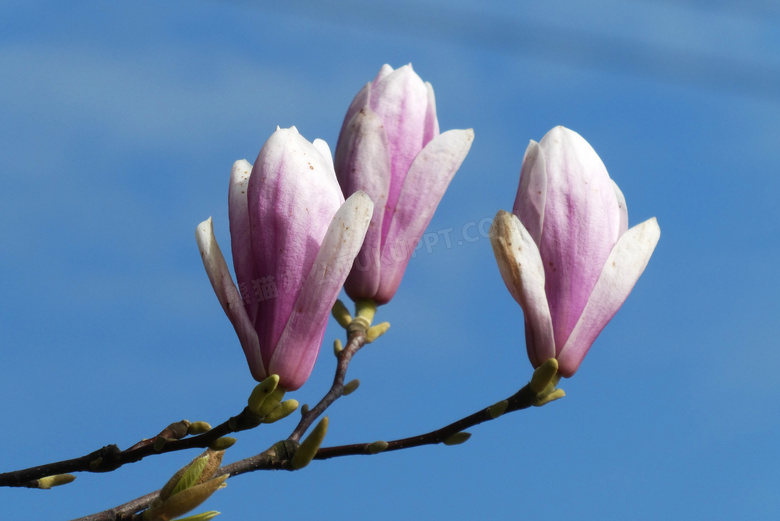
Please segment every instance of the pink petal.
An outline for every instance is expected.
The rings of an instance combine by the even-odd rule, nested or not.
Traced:
[[[390,183],[390,160],[387,140],[382,121],[370,108],[366,107],[354,115],[351,121],[342,128],[337,147],[336,166],[337,177],[345,194],[349,195],[359,190],[365,191],[374,203],[373,216],[361,250],[356,259],[354,267],[345,284],[346,293],[354,298],[364,298],[375,295],[379,287],[380,275],[380,255],[382,240],[382,224]]]
[[[526,328],[526,345],[530,361],[535,368],[548,359],[555,357],[555,346],[552,321],[545,292],[545,274],[542,259],[537,246],[530,234],[516,216],[501,210],[497,213],[490,230],[491,243],[501,275],[508,289],[523,310]]]
[[[564,377],[570,377],[575,373],[596,338],[622,305],[630,293],[646,266],[660,237],[660,229],[655,218],[651,218],[627,231],[617,242],[604,265],[597,283],[579,320],[563,348],[558,352],[559,370]]]
[[[618,238],[621,216],[612,181],[598,155],[579,134],[559,126],[547,133],[538,146],[544,155],[547,177],[547,188],[540,251],[545,264],[546,288],[558,349],[562,348],[580,317],[608,256]]]
[[[287,390],[296,390],[308,379],[318,354],[331,308],[335,302],[357,254],[370,223],[374,204],[365,192],[358,191],[347,199],[333,218],[325,236],[312,268],[296,301],[292,312],[269,364],[269,371],[281,377],[280,384]]]
[[[399,197],[397,207],[382,247],[382,279],[379,291],[374,299],[380,304],[388,302],[395,293],[400,283],[413,250],[429,223],[448,185],[468,153],[475,134],[471,128],[467,130],[450,130],[440,135],[429,143],[416,158],[409,171]]]
[[[383,122],[390,152],[392,175],[387,205],[390,216],[385,216],[385,227],[395,207],[407,173],[416,156],[424,148],[425,125],[428,112],[428,89],[416,73],[407,65],[393,71],[375,82],[370,95],[370,106]]]
[[[258,338],[251,320],[247,314],[238,291],[230,275],[227,265],[215,238],[213,231],[212,219],[211,218],[199,224],[196,230],[196,239],[208,277],[222,307],[224,311],[233,325],[244,351],[252,375],[258,382],[267,376],[261,356]]]
[[[278,129],[262,148],[255,163],[248,187],[248,209],[250,220],[253,252],[256,260],[256,272],[261,276],[256,283],[269,291],[259,303],[255,326],[259,336],[262,353],[267,365],[287,323],[301,288],[319,250],[319,246],[335,213],[343,201],[343,196],[337,183],[329,161],[294,129]]]
[[[341,132],[343,132],[345,127],[354,116],[358,112],[364,108],[369,106],[369,102],[372,85],[371,83],[367,83],[354,98],[349,107],[342,123],[342,128]]]

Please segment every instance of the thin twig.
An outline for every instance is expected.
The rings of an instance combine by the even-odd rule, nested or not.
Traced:
[[[366,343],[366,329],[353,322],[348,329],[348,340],[347,344],[338,356],[338,361],[333,383],[329,390],[317,405],[304,414],[295,429],[287,439],[291,441],[298,442],[315,420],[331,405],[339,398],[343,395],[344,386],[344,382],[349,364],[352,358]]]
[[[228,434],[252,428],[258,425],[256,417],[246,409],[245,410],[207,432],[199,435],[180,439],[165,439],[163,443],[153,443],[162,436],[157,436],[134,445],[130,448],[122,451],[115,445],[108,445],[81,457],[0,474],[0,486],[23,487],[32,481],[51,475],[79,472],[110,472],[126,464],[139,461],[148,456],[194,448],[205,448],[219,438]]]
[[[434,431],[419,435],[387,442],[387,448],[380,452],[395,451],[425,445],[438,444],[443,442],[455,434],[477,425],[498,418],[491,411],[491,406]],[[317,453],[314,459],[322,460],[350,455],[371,455],[377,453],[370,450],[372,443],[363,443],[321,448]],[[502,414],[524,409],[533,406],[537,401],[536,395],[527,384],[515,394],[507,399],[507,408]]]

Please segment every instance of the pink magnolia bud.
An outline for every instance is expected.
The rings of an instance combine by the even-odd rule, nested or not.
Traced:
[[[198,226],[196,236],[208,276],[225,312],[233,324],[241,343],[253,377],[260,382],[272,373],[280,376],[280,385],[287,390],[297,390],[308,379],[317,356],[330,312],[360,248],[373,212],[373,203],[364,192],[358,191],[345,202],[336,179],[329,148],[324,141],[307,142],[293,126],[289,129],[278,129],[263,146],[253,167],[246,161],[237,161],[233,167],[228,200],[233,261],[240,293],[236,288],[214,237],[210,218]]]
[[[364,189],[375,203],[374,211],[366,238],[345,285],[346,292],[353,299],[372,299],[379,304],[389,303],[398,288],[410,258],[452,178],[469,151],[473,137],[473,130],[452,130],[440,135],[432,86],[422,81],[409,64],[394,71],[389,65],[384,65],[375,79],[360,91],[347,111],[336,148],[335,169],[345,196]]]
[[[609,176],[604,165],[592,147],[577,133],[559,126],[546,134],[539,144],[532,141],[526,150],[513,215],[499,210],[491,230],[491,241],[502,277],[510,292],[523,309],[528,355],[533,366],[537,367],[550,358],[558,358],[560,375],[570,377],[575,373],[598,335],[622,305],[645,268],[660,237],[660,229],[654,217],[628,230],[627,207],[622,193]]]

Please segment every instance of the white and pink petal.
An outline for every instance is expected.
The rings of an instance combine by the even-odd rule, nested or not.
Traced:
[[[497,213],[490,230],[491,242],[500,273],[510,293],[523,309],[526,328],[526,345],[532,366],[537,367],[550,358],[554,358],[556,353],[552,321],[545,291],[545,274],[541,256],[534,240],[517,217],[510,213],[501,210]]]
[[[545,264],[547,296],[553,321],[557,346],[562,348],[578,320],[598,279],[602,267],[619,236],[621,216],[612,181],[599,157],[589,144],[577,133],[559,126],[547,133],[538,145],[544,156],[547,175],[547,188],[540,251]]]
[[[530,234],[537,246],[541,244],[541,237],[544,219],[545,203],[547,195],[547,175],[544,157],[538,143],[532,140],[529,144],[524,155],[519,184],[513,209],[513,213],[518,217]]]
[[[263,357],[267,364],[292,311],[299,292],[319,250],[319,246],[334,215],[344,200],[329,162],[315,146],[300,135],[294,127],[276,131],[261,149],[249,181],[248,201],[253,250],[261,285],[274,287],[273,295],[259,301],[256,323]]]
[[[576,372],[592,344],[606,325],[614,316],[623,304],[646,267],[660,237],[660,229],[654,217],[628,230],[618,241],[604,264],[598,281],[593,290],[580,318],[564,346],[558,353],[559,372],[567,378]]]
[[[378,290],[381,274],[380,253],[381,254],[383,222],[390,183],[390,159],[388,146],[381,119],[370,108],[365,108],[354,115],[349,124],[342,129],[338,144],[335,164],[338,179],[344,193],[351,194],[359,190],[364,190],[375,203],[371,223],[353,269],[345,284],[347,294],[356,298],[373,297]]]
[[[209,280],[225,313],[233,325],[241,344],[253,377],[260,382],[267,376],[261,354],[258,337],[253,324],[249,317],[243,304],[241,296],[233,281],[226,263],[216,240],[213,230],[212,219],[210,218],[198,225],[196,229],[196,239]]]
[[[360,248],[369,225],[373,211],[373,204],[366,192],[358,191],[347,199],[332,219],[312,267],[306,278],[269,364],[269,372],[281,375],[280,385],[288,390],[296,390],[307,380],[315,363],[329,315]]]
[[[465,130],[451,130],[441,134],[429,143],[416,157],[410,169],[393,213],[388,209],[385,213],[383,226],[386,230],[382,253],[382,280],[376,300],[380,304],[389,301],[397,290],[411,256],[412,251],[422,236],[448,186],[470,149],[474,136],[472,128]]]

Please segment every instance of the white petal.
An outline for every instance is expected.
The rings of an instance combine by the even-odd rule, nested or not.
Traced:
[[[513,213],[518,216],[534,240],[537,245],[541,244],[541,239],[544,222],[544,216],[547,194],[547,175],[545,158],[538,143],[531,140],[524,155],[519,184],[513,209]]]
[[[213,232],[212,218],[210,218],[198,225],[196,229],[196,239],[208,277],[222,307],[234,327],[243,349],[254,378],[259,381],[267,376],[261,359],[258,339],[257,335],[244,307],[241,297],[234,283]]]
[[[620,215],[619,235],[617,236],[622,236],[626,232],[628,228],[628,221],[627,206],[626,201],[624,195],[616,183],[612,180],[613,186],[618,203]]]
[[[528,351],[532,364],[536,367],[546,360],[555,357],[555,346],[551,316],[545,292],[545,274],[543,264],[539,250],[530,234],[515,215],[502,210],[497,213],[490,230],[491,242],[501,275],[511,294],[522,307],[526,322],[526,339]]]
[[[644,270],[660,237],[660,229],[654,217],[640,224],[635,226],[622,235],[611,252],[580,318],[563,348],[558,355],[559,365],[562,374],[567,377],[574,373],[597,336],[616,313],[628,296]]]
[[[331,150],[326,141],[318,138],[312,142],[313,146],[321,153],[326,160],[330,167],[335,173],[333,159],[332,155]]]

